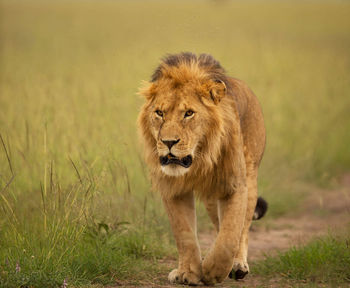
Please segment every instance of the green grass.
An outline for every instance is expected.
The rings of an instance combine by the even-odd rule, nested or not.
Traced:
[[[23,235],[23,243],[20,244],[21,251],[18,246],[13,246],[14,239],[3,239],[1,244],[7,247],[5,262],[0,265],[1,276],[0,281],[0,287],[60,287],[65,279],[71,285],[86,285],[92,283],[106,284],[131,278],[135,281],[139,279],[146,278],[146,274],[155,269],[155,258],[165,254],[162,248],[156,245],[156,240],[136,231],[130,232],[115,230],[111,232],[104,230],[107,226],[83,227],[76,228],[68,225],[64,228],[58,223],[53,229],[63,229],[58,236],[56,231],[49,230],[46,237],[42,239],[40,231],[37,235],[29,233]],[[7,238],[19,236],[12,232]]]
[[[265,260],[255,264],[253,267],[253,273],[261,276],[266,279],[278,277],[288,282],[294,287],[298,284],[302,286],[318,287],[318,285],[327,285],[327,287],[347,287],[350,283],[350,238],[349,233],[347,235],[335,236],[331,234],[326,237],[317,239],[304,246],[298,247],[294,247],[289,250],[274,257],[268,256]]]
[[[0,283],[9,287],[24,285],[39,287],[58,287],[66,278],[70,285],[85,285],[135,277],[136,270],[151,271],[156,258],[173,252],[173,241],[166,216],[157,193],[151,191],[142,159],[141,144],[137,139],[136,118],[143,100],[136,94],[142,80],[149,79],[161,56],[180,51],[206,52],[218,59],[231,75],[245,80],[258,96],[263,107],[267,131],[267,147],[260,173],[259,191],[270,203],[269,218],[281,215],[297,205],[311,183],[328,184],[350,168],[349,132],[350,120],[350,69],[349,4],[345,2],[305,2],[213,1],[34,1],[0,1],[0,203]],[[200,227],[206,227],[206,219],[200,209]],[[15,273],[16,262],[22,271]]]

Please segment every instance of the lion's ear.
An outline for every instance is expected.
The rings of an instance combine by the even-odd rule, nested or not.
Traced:
[[[212,100],[213,100],[215,104],[218,104],[221,100],[226,94],[226,87],[225,83],[221,80],[215,80],[213,81],[212,81],[210,89],[210,96]]]
[[[138,92],[138,94],[144,96],[147,100],[151,100],[155,97],[156,93],[156,85],[155,83],[151,83],[146,81],[144,81],[141,86]]]

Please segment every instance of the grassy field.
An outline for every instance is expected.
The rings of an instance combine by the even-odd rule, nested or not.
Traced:
[[[342,235],[330,235],[316,239],[308,244],[300,247],[292,247],[289,251],[282,253],[275,257],[269,257],[253,266],[253,273],[267,279],[279,277],[282,286],[291,286],[296,287],[298,282],[303,287],[348,287],[350,280],[350,265],[349,232]]]
[[[186,51],[210,53],[220,61],[230,75],[245,80],[257,95],[263,107],[267,130],[267,147],[260,174],[259,192],[271,203],[269,217],[276,217],[296,207],[310,185],[336,185],[338,176],[350,169],[350,35],[350,4],[346,2],[237,1],[11,1],[0,0],[0,287],[58,287],[65,281],[76,286],[94,283],[112,283],[118,279],[140,279],[155,269],[156,259],[174,253],[174,246],[166,216],[157,193],[152,193],[142,158],[142,150],[137,138],[136,118],[143,100],[136,94],[142,80],[148,80],[159,59],[167,53]],[[200,208],[200,227],[206,226],[208,221]]]

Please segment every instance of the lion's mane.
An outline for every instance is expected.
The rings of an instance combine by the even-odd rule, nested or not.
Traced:
[[[233,163],[234,149],[242,149],[234,146],[231,140],[236,132],[244,138],[250,135],[242,133],[241,125],[250,124],[244,123],[247,105],[255,101],[245,96],[253,93],[239,80],[228,77],[219,62],[207,54],[196,55],[191,53],[181,53],[164,58],[151,77],[151,81],[146,83],[139,93],[146,97],[146,102],[142,107],[138,122],[141,137],[145,150],[145,158],[149,168],[153,185],[155,189],[162,191],[166,190],[171,195],[195,189],[199,196],[207,196],[201,193],[207,193],[209,187],[217,187],[217,185],[239,185],[239,183],[228,183],[224,180],[231,177],[235,170],[233,166],[240,163]],[[162,97],[162,89],[176,89],[185,85],[190,86],[194,93],[204,98],[206,104],[205,108],[209,116],[206,120],[205,136],[198,146],[196,153],[196,158],[190,171],[181,177],[174,177],[168,176],[161,172],[156,147],[156,142],[150,130],[152,124],[149,119],[148,113],[154,97]],[[221,100],[219,95],[210,95],[208,87],[213,82],[224,82],[226,89],[226,95]],[[245,154],[258,164],[261,158],[263,146],[250,155]],[[248,147],[252,143],[245,143],[245,149]],[[238,161],[245,161],[243,156]],[[245,170],[239,173],[245,174]],[[223,189],[229,191],[233,189]]]

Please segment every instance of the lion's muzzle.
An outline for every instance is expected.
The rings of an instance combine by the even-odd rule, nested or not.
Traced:
[[[170,152],[168,155],[164,156],[160,156],[159,160],[161,165],[164,166],[171,164],[179,165],[185,168],[189,168],[191,166],[192,162],[192,157],[191,155],[187,155],[187,156],[182,158],[178,158],[172,154]]]

